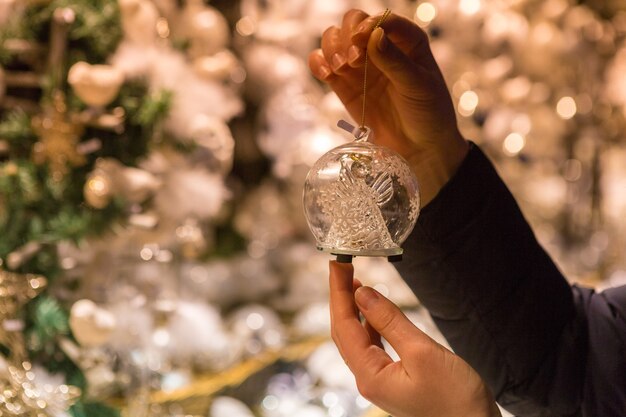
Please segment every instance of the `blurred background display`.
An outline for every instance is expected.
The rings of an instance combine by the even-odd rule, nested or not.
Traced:
[[[462,133],[485,149],[510,187],[544,247],[571,281],[600,288],[626,283],[626,6],[622,0],[237,0],[0,0],[0,347],[0,415],[38,417],[319,417],[386,416],[358,394],[354,381],[330,339],[327,294],[328,255],[317,251],[303,215],[302,190],[308,168],[325,152],[353,138],[334,126],[339,119],[350,120],[337,97],[310,75],[305,58],[318,45],[322,32],[352,7],[378,14],[386,8],[412,19],[427,32],[452,94]],[[445,345],[425,310],[385,259],[357,258],[354,263],[359,278],[396,301],[419,327]]]

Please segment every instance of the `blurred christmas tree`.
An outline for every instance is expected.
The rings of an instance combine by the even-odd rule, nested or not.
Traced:
[[[325,27],[339,23],[344,11],[355,6],[376,14],[386,7],[412,18],[429,33],[434,51],[452,91],[463,133],[488,150],[537,230],[538,236],[573,280],[609,276],[616,283],[624,274],[626,171],[624,141],[626,106],[626,10],[621,2],[442,0],[419,2],[399,0],[268,1],[136,0],[0,0],[0,300],[2,357],[0,414],[23,416],[118,416],[121,396],[128,416],[204,414],[208,405],[186,404],[184,400],[219,393],[223,380],[239,380],[277,358],[291,357],[300,340],[327,333],[326,256],[316,253],[301,212],[301,188],[310,165],[327,150],[349,139],[331,126],[347,116],[337,98],[312,79],[304,62]],[[334,348],[324,345],[298,367],[273,367],[264,380],[235,394],[264,417],[327,415],[360,416],[369,406],[358,394]],[[374,283],[403,306],[417,303],[387,262],[359,258],[362,281]],[[215,403],[211,417],[252,415],[227,398]],[[437,337],[422,310],[413,318]],[[246,361],[268,351],[279,352],[252,365]],[[204,373],[217,377],[191,386],[195,375]]]

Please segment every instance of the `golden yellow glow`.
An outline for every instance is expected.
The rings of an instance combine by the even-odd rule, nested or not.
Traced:
[[[415,15],[415,19],[420,26],[425,26],[434,20],[437,14],[437,10],[433,4],[426,2],[419,4],[416,10]]]
[[[472,15],[477,13],[481,8],[481,1],[479,0],[461,0],[459,4],[459,8],[461,12],[467,15]]]
[[[557,104],[556,109],[559,116],[564,119],[569,119],[573,117],[576,113],[577,109],[575,101],[572,97],[566,96],[560,99]]]
[[[89,190],[98,195],[102,195],[108,193],[109,189],[107,181],[103,178],[99,176],[94,176],[88,180],[87,186]]]
[[[473,114],[478,104],[479,100],[478,95],[473,90],[468,90],[463,93],[459,99],[459,106],[458,110],[461,115],[465,116],[469,116]]]
[[[510,156],[514,156],[518,154],[524,148],[526,141],[524,137],[520,133],[514,132],[508,135],[505,139],[503,143],[503,150],[506,154]]]

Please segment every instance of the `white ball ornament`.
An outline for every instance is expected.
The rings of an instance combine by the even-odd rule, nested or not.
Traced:
[[[92,65],[86,62],[81,61],[74,64],[70,69],[68,76],[68,81],[76,95],[85,103],[90,106],[101,107],[108,105],[116,98],[124,81],[123,73],[118,69],[109,65]]]
[[[97,305],[92,300],[82,299],[73,304],[70,313],[69,325],[76,340],[84,347],[92,347],[99,346],[107,342],[110,336],[116,327],[116,320],[113,314]]]
[[[248,407],[242,402],[232,397],[222,396],[214,399],[212,402],[209,414],[209,417],[254,417],[254,415]]]
[[[117,182],[117,188],[127,201],[134,203],[139,203],[144,201],[156,192],[160,187],[162,183],[156,176],[145,170],[132,167],[124,167],[118,171]]]
[[[284,326],[276,312],[269,308],[258,304],[251,304],[240,308],[233,313],[230,318],[230,327],[234,335],[240,339],[244,346],[245,352],[250,355],[255,355],[266,349],[278,349],[284,346],[286,342],[286,332]]]
[[[153,3],[148,0],[118,0],[120,8],[122,25],[125,38],[131,42],[141,44],[151,44],[155,42],[157,37],[156,27],[159,16],[158,10]]]
[[[188,51],[191,57],[195,58],[214,54],[226,48],[230,41],[230,31],[228,23],[224,16],[215,8],[204,4],[202,0],[188,0],[187,5],[183,14],[183,20],[182,24],[186,26],[182,35],[190,40],[189,50]]]
[[[211,55],[200,56],[193,61],[193,66],[196,73],[201,77],[206,79],[223,81],[228,79],[239,66],[239,62],[235,55],[230,50],[222,50]]]
[[[193,156],[201,160],[209,170],[219,172],[226,174],[231,170],[233,161],[235,142],[230,129],[223,119],[218,117],[204,114],[200,114],[192,119],[190,127],[190,134],[193,140],[200,147]]]
[[[243,59],[248,75],[248,81],[252,87],[248,92],[253,100],[263,101],[269,96],[273,94],[280,89],[291,83],[305,85],[310,79],[309,71],[304,61],[299,57],[280,47],[273,45],[259,43],[255,43],[246,50],[243,55]]]

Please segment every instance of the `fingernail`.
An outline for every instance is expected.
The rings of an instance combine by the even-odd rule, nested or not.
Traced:
[[[318,74],[319,78],[324,79],[328,78],[332,73],[332,71],[327,66],[321,65],[318,70]]]
[[[377,292],[369,287],[363,286],[358,288],[355,292],[355,299],[359,307],[363,310],[367,310],[373,307],[375,303],[379,300],[379,296]]]
[[[363,32],[365,32],[368,27],[368,25],[366,22],[362,22],[364,23],[359,24],[354,31],[353,30],[352,36],[355,36]]]
[[[346,64],[346,60],[344,56],[343,55],[339,53],[335,53],[332,57],[332,64],[331,62],[334,71],[338,71],[340,69]]]
[[[356,46],[357,45],[352,45],[348,50],[348,60],[351,64],[355,62],[360,58],[361,54],[361,49]]]
[[[378,28],[381,32],[381,34],[378,42],[377,47],[379,51],[383,52],[387,49],[388,45],[388,41],[383,29],[382,28]]]

